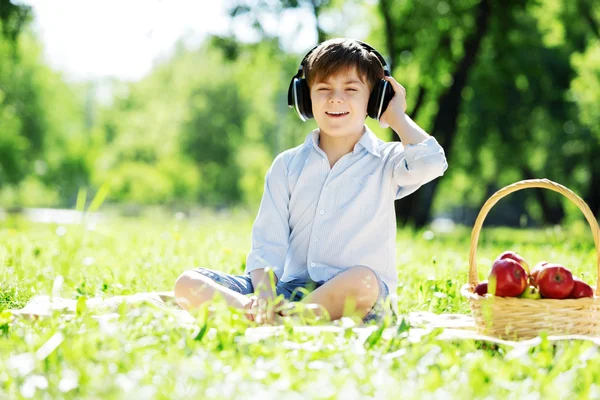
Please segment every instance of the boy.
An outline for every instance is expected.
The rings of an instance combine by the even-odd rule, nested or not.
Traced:
[[[340,38],[323,42],[308,53],[291,83],[288,102],[304,120],[314,117],[319,127],[308,135],[304,143],[277,156],[266,175],[263,197],[252,231],[252,247],[247,259],[245,275],[234,276],[203,268],[184,272],[177,280],[174,291],[179,305],[189,311],[220,293],[229,305],[245,310],[248,318],[268,323],[274,319],[273,308],[264,309],[280,294],[287,300],[317,305],[332,321],[346,315],[358,315],[364,323],[381,321],[389,311],[394,317],[397,312],[396,296],[397,278],[395,267],[396,228],[394,201],[412,193],[424,184],[443,174],[447,167],[444,149],[406,115],[406,91],[387,71],[383,57],[367,44],[355,40]],[[367,114],[378,120],[382,127],[390,127],[399,135],[401,142],[385,142],[377,138],[364,123]],[[306,80],[299,79],[303,72]]]

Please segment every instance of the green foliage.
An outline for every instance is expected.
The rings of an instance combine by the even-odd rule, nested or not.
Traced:
[[[446,148],[450,166],[435,194],[435,209],[439,211],[471,204],[477,207],[490,195],[490,191],[518,180],[546,177],[567,185],[598,207],[597,185],[591,184],[599,165],[590,163],[599,147],[586,133],[592,126],[577,115],[576,101],[570,86],[577,80],[581,70],[574,69],[571,61],[587,48],[593,48],[598,40],[598,20],[600,9],[592,1],[564,2],[552,0],[518,2],[514,1],[396,2],[380,0],[378,6],[380,22],[369,36],[370,42],[377,43],[385,36],[384,48],[392,58],[394,69],[393,73],[408,90],[408,110],[418,123],[440,139],[452,139],[452,146]],[[452,134],[434,131],[434,123],[440,114],[449,110],[440,108],[444,97],[457,79],[466,79],[466,84],[457,98],[456,127]],[[550,223],[561,221],[563,207],[554,197],[532,192],[526,194],[527,212],[536,213],[538,219]],[[472,69],[464,76],[456,74],[470,59],[464,59],[468,37],[483,27],[476,22],[484,9],[489,13]],[[588,75],[588,93],[594,92],[594,79]],[[452,126],[447,119],[436,128]],[[417,192],[418,202],[424,201]]]
[[[234,36],[211,36],[194,48],[178,42],[170,55],[157,62],[151,72],[138,82],[66,83],[61,75],[44,66],[38,41],[27,27],[17,39],[6,35],[0,38],[0,189],[0,206],[28,205],[73,206],[82,187],[94,194],[104,183],[111,186],[108,202],[150,204],[199,202],[211,206],[248,205],[255,208],[261,198],[265,172],[278,152],[299,145],[316,125],[313,120],[304,125],[286,105],[288,84],[304,52],[289,53],[282,38],[263,24],[262,13],[282,21],[286,13],[307,6],[315,14],[317,37],[356,36],[359,28],[369,28],[365,40],[377,47],[393,66],[392,74],[407,88],[408,113],[426,130],[433,133],[438,116],[449,110],[440,108],[456,80],[466,79],[458,97],[457,113],[438,125],[450,129],[456,116],[456,128],[437,137],[453,142],[445,148],[451,165],[434,193],[436,212],[447,212],[454,208],[479,206],[494,189],[524,178],[546,177],[565,184],[590,202],[595,212],[600,212],[600,166],[595,157],[600,148],[598,104],[598,6],[592,1],[562,2],[557,0],[500,2],[483,0],[394,2],[383,0],[369,3],[339,0],[333,1],[286,1],[279,4],[236,2],[231,4],[231,21],[250,20],[260,40],[254,43],[242,42]],[[579,214],[557,199],[531,191],[511,201],[535,218],[552,224]],[[488,3],[488,21],[467,76],[456,75],[464,63],[468,40],[480,27],[478,17]],[[367,121],[376,134],[387,142],[394,134]],[[108,89],[113,97],[101,104],[95,93]]]
[[[585,124],[590,130],[595,140],[600,142],[600,111],[598,107],[600,103],[600,41],[592,45],[583,54],[573,54],[573,63],[578,73],[576,78],[572,82],[572,96],[578,107],[581,122]]]
[[[288,112],[282,92],[288,88],[285,79],[267,79],[264,71],[278,71],[279,66],[273,60],[278,58],[289,65],[291,58],[280,53],[269,42],[245,46],[237,44],[233,53],[226,41],[214,38],[197,49],[179,48],[172,58],[158,65],[152,73],[140,82],[114,86],[116,97],[113,103],[102,109],[94,135],[99,145],[106,148],[98,157],[94,183],[113,182],[114,201],[150,204],[176,200],[195,201],[217,206],[242,203],[256,205],[260,200],[265,173],[275,155],[286,148],[297,145],[309,131],[305,128],[298,130],[299,122]],[[157,189],[143,197],[155,182]]]
[[[181,194],[183,199],[189,186],[185,185],[186,181],[186,175],[181,175],[177,176],[171,175],[160,169],[145,163],[131,161],[120,164],[118,168],[111,176],[111,199],[120,202],[132,202],[138,204],[163,204],[173,200],[173,195],[176,191],[173,183],[178,182],[183,189]],[[190,186],[196,183],[192,177],[191,183],[187,173],[187,182]],[[180,172],[178,168],[175,172]]]
[[[457,163],[471,171],[471,175],[488,182],[497,182],[503,185],[527,176],[524,170],[533,170],[536,176],[549,178],[564,183],[568,174],[564,167],[565,161],[560,153],[556,154],[553,150],[562,145],[565,139],[558,135],[569,116],[569,108],[563,99],[573,73],[569,65],[568,55],[560,48],[545,48],[540,34],[536,29],[536,20],[530,15],[516,9],[502,20],[494,21],[491,32],[482,49],[479,66],[472,76],[470,90],[472,94],[464,104],[466,116],[461,128],[462,137],[459,146],[468,148],[475,153],[488,150],[487,157],[477,157],[470,159],[459,157]],[[516,176],[506,176],[512,172],[517,172]],[[554,162],[546,162],[550,157],[554,158]],[[511,163],[501,162],[509,158]],[[536,163],[536,157],[542,159]]]
[[[47,67],[41,59],[41,49],[32,33],[25,30],[15,44],[0,35],[0,57],[4,60],[0,67],[0,117],[2,121],[0,128],[0,188],[4,189],[2,205],[52,206],[64,204],[77,193],[79,186],[87,184],[90,172],[88,161],[85,151],[86,141],[80,104],[74,89],[66,85],[61,76]]]
[[[191,105],[188,119],[183,127],[182,142],[182,148],[197,164],[201,173],[202,180],[200,200],[212,204],[217,204],[230,201],[239,202],[241,195],[238,183],[240,176],[240,167],[236,162],[236,154],[244,142],[243,137],[243,124],[245,117],[246,108],[239,95],[237,87],[226,80],[230,74],[224,73],[220,81],[208,88],[201,88],[192,93],[189,101]]]
[[[0,26],[3,36],[7,38],[11,42],[15,43],[19,35],[30,20],[32,15],[31,6],[21,3],[17,3],[9,1],[2,1],[0,4]]]
[[[0,181],[16,183],[23,179],[31,170],[32,164],[26,161],[38,158],[42,150],[46,125],[44,118],[40,118],[40,114],[44,115],[40,98],[40,93],[34,80],[35,73],[43,74],[37,61],[39,49],[32,49],[33,53],[14,55],[14,48],[15,44],[0,36],[0,58],[9,61],[0,67],[0,115],[3,121],[2,130],[0,137]],[[22,101],[27,98],[27,102]]]

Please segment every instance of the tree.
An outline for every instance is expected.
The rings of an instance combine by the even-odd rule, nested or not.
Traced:
[[[87,147],[81,139],[85,138],[81,123],[81,111],[76,93],[64,83],[62,76],[44,64],[41,45],[35,36],[26,26],[29,8],[16,9],[3,3],[0,7],[3,26],[0,37],[0,121],[0,185],[5,193],[0,199],[5,205],[32,205],[37,201],[39,205],[56,205],[75,196],[80,186],[86,184],[89,173],[85,152],[81,151]]]
[[[0,25],[2,28],[2,33],[4,37],[12,43],[16,43],[18,36],[31,19],[32,13],[31,7],[23,4],[15,4],[9,0],[0,0]]]
[[[452,163],[453,149],[457,128],[457,123],[461,108],[463,91],[467,85],[469,76],[474,68],[482,40],[488,31],[492,14],[492,5],[490,0],[445,3],[441,8],[439,3],[422,3],[417,7],[407,2],[397,6],[388,0],[381,0],[379,4],[384,23],[389,52],[393,65],[400,64],[402,52],[416,53],[415,61],[420,63],[424,72],[422,80],[418,87],[415,104],[411,112],[412,118],[416,119],[426,96],[437,89],[436,112],[432,119],[430,132],[446,150],[448,162]],[[429,220],[431,206],[440,180],[434,180],[412,195],[396,202],[396,217],[400,223],[412,222],[416,226],[422,226]],[[427,73],[442,79],[442,91],[438,86]],[[415,37],[427,40],[409,40]],[[510,3],[503,6],[510,9]]]

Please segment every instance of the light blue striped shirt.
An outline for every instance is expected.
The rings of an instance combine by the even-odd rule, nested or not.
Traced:
[[[279,280],[286,282],[296,279],[311,279],[316,282],[328,280],[338,271],[357,265],[367,266],[376,271],[387,285],[393,298],[392,304],[396,307],[397,272],[395,267],[396,227],[394,200],[407,196],[424,184],[442,175],[448,166],[443,149],[432,135],[419,144],[403,146],[400,142],[383,142],[365,124],[365,131],[351,152],[342,156],[331,169],[326,154],[319,147],[319,129],[312,130],[303,144],[283,152],[276,157],[266,175],[263,195],[258,213],[252,229],[252,247],[247,257],[246,272],[270,266]]]

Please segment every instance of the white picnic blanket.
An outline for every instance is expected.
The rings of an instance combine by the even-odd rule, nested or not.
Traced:
[[[519,348],[528,348],[542,341],[541,337],[522,341],[509,341],[479,334],[475,330],[474,320],[470,315],[456,314],[436,314],[428,312],[412,312],[398,319],[402,321],[403,317],[410,326],[408,333],[409,340],[418,340],[424,335],[430,334],[436,329],[442,328],[436,339],[441,340],[478,340],[498,344],[508,345]],[[125,306],[130,313],[138,309],[140,305],[152,305],[173,313],[181,323],[194,323],[196,318],[175,304],[173,292],[149,292],[125,296],[118,296],[107,298],[91,298],[86,300],[86,306],[93,313],[95,318],[101,320],[106,320],[119,316],[118,311],[121,306]],[[9,311],[16,317],[31,318],[36,318],[51,316],[57,311],[65,315],[73,315],[76,311],[78,300],[47,296],[34,296],[23,309]],[[378,326],[357,326],[349,319],[342,319],[342,322],[314,326],[298,325],[293,327],[294,331],[317,335],[324,332],[343,332],[350,328],[360,337],[367,338],[373,331],[377,330]],[[245,334],[248,340],[260,340],[276,335],[286,327],[282,326],[259,326],[247,328]],[[567,340],[586,340],[600,346],[600,337],[594,337],[579,335],[567,335],[563,336],[548,336],[548,340],[552,341]],[[387,327],[382,333],[383,339],[389,339],[397,334],[397,327]]]

